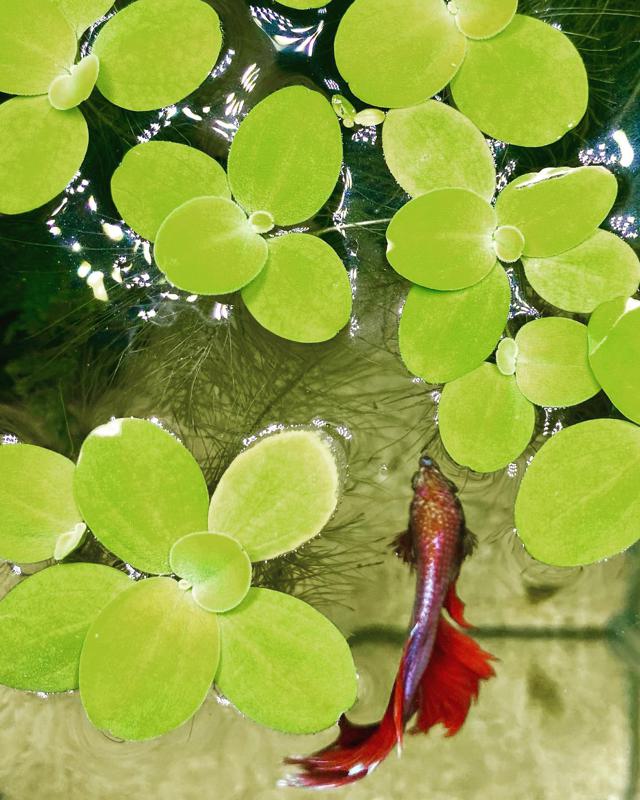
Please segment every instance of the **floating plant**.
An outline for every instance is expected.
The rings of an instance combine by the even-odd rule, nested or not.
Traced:
[[[88,127],[79,107],[96,87],[113,104],[135,111],[155,109],[179,101],[196,89],[213,69],[223,43],[219,18],[215,10],[201,0],[137,0],[110,18],[98,34],[90,52],[77,63],[78,37],[112,6],[104,0],[82,3],[72,0],[5,0],[0,7],[0,51],[4,54],[0,68],[0,91],[18,96],[0,105],[0,213],[19,214],[43,205],[62,191],[80,168],[86,154],[89,138]],[[177,58],[167,58],[176,40],[189,41],[191,46]],[[140,36],[144,38],[144,48],[139,47]]]
[[[11,523],[0,533],[0,553],[13,561],[50,559],[60,538],[86,521],[94,537],[137,572],[135,582],[123,571],[98,564],[67,563],[51,566],[22,581],[0,603],[0,634],[5,644],[0,659],[0,682],[27,691],[65,691],[79,688],[85,711],[96,727],[122,739],[141,740],[159,736],[187,721],[201,706],[212,684],[242,712],[259,723],[287,732],[310,733],[331,726],[356,698],[356,674],[347,642],[331,622],[305,602],[277,591],[251,587],[252,563],[289,552],[321,532],[336,508],[340,487],[340,468],[330,441],[316,429],[290,429],[260,439],[231,463],[209,501],[206,484],[197,462],[178,440],[150,421],[118,418],[94,430],[83,443],[77,465],[43,448],[19,444],[0,447],[3,518]]]
[[[351,288],[345,268],[333,249],[319,238],[305,233],[281,231],[281,235],[264,238],[276,226],[291,227],[309,219],[323,206],[336,186],[342,162],[342,141],[339,123],[329,102],[320,93],[301,86],[290,86],[275,92],[254,107],[241,124],[233,140],[228,161],[229,184],[222,168],[210,157],[184,145],[161,142],[143,143],[129,151],[112,178],[112,198],[128,226],[155,243],[155,262],[175,286],[195,294],[222,295],[239,290],[250,313],[270,332],[294,341],[317,342],[332,338],[348,322],[351,311]]]

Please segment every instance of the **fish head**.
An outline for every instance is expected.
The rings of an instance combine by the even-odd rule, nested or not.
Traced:
[[[438,493],[444,491],[455,494],[459,492],[457,485],[446,476],[442,471],[436,461],[427,454],[423,454],[420,458],[419,465],[419,470],[414,477],[413,482],[413,486],[414,490],[421,488],[431,493]]]

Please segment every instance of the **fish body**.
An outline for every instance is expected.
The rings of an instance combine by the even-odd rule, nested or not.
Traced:
[[[287,763],[299,765],[301,772],[284,780],[285,785],[315,788],[338,787],[361,779],[374,769],[396,746],[401,747],[404,732],[412,717],[416,717],[414,732],[426,732],[437,723],[443,723],[449,736],[455,734],[465,721],[471,702],[477,697],[480,681],[493,677],[492,656],[481,649],[476,642],[445,619],[443,609],[460,627],[469,627],[464,617],[464,605],[456,594],[456,583],[462,563],[475,547],[475,537],[466,530],[463,510],[455,487],[428,456],[423,456],[414,479],[408,530],[394,541],[395,551],[416,570],[416,595],[407,638],[385,715],[379,723],[363,726],[352,724],[344,715],[340,721],[340,734],[336,742],[311,756],[287,759]]]

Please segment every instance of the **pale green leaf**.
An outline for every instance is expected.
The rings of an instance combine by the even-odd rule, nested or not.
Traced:
[[[518,346],[515,340],[506,336],[499,343],[496,353],[496,364],[500,372],[504,375],[514,375],[516,370],[516,364],[518,353]]]
[[[518,349],[516,368],[516,380],[521,391],[531,402],[541,406],[564,407],[578,404],[597,394],[600,388],[590,368],[588,356],[587,327],[574,320],[558,317],[551,317],[532,321],[523,326],[518,332],[515,339]]]
[[[534,407],[521,393],[513,376],[503,375],[494,364],[485,363],[474,371],[446,385],[441,396],[438,415],[440,432],[444,446],[451,457],[460,464],[482,473],[492,472],[503,468],[520,456],[528,445],[533,434],[535,419]]]
[[[50,450],[26,444],[0,446],[0,517],[2,521],[0,528],[0,558],[22,563],[31,563],[53,558],[58,538],[74,530],[83,520],[73,497],[73,480],[75,465],[68,459]]]
[[[206,698],[219,662],[219,632],[217,616],[200,608],[186,591],[171,578],[152,578],[136,583],[107,606],[89,629],[80,658],[80,694],[87,715],[95,726],[112,736],[127,740],[145,740],[159,736],[183,724],[198,710]]]
[[[222,477],[212,496],[209,513],[209,530],[230,535],[239,540],[254,562],[270,558],[292,550],[318,534],[330,519],[337,505],[340,478],[337,463],[330,444],[326,437],[316,430],[295,429],[274,434],[260,440],[236,457]]]
[[[232,142],[228,163],[229,181],[236,200],[247,212],[268,211],[278,225],[287,226],[301,222],[315,215],[329,198],[337,183],[342,162],[342,140],[339,122],[328,100],[318,92],[299,86],[289,86],[273,93],[256,105],[243,121]]]
[[[309,605],[289,595],[264,589],[251,589],[243,603],[232,611],[219,617],[223,647],[219,668],[215,681],[217,688],[244,714],[254,721],[271,728],[289,733],[311,733],[325,729],[336,723],[340,715],[355,703],[357,687],[355,668],[349,646],[340,632],[330,621]]]
[[[0,5],[0,91],[10,94],[31,95],[46,94],[51,81],[60,74],[69,70],[75,60],[77,45],[74,29],[59,9],[49,0],[1,0]]]
[[[99,70],[99,60],[93,53],[82,59],[79,63],[71,67],[68,74],[63,74],[54,79],[48,89],[48,99],[53,108],[63,111],[76,107],[89,98],[97,81]]]
[[[242,209],[232,201],[222,197],[197,197],[178,207],[164,221],[157,232],[154,254],[157,265],[172,283],[179,288],[196,294],[215,295],[226,294],[240,289],[256,277],[263,268],[268,256],[267,242],[254,231]]]
[[[345,267],[333,249],[318,237],[299,233],[293,233],[268,240],[269,256],[265,267],[257,277],[242,290],[242,297],[248,309],[258,322],[270,331],[286,339],[299,342],[321,342],[331,338],[348,323],[352,304],[352,290]]]
[[[76,30],[78,37],[95,22],[106,14],[114,4],[114,0],[53,0]]]
[[[297,9],[314,9],[326,6],[332,1],[330,0],[277,0],[278,3],[287,7]]]
[[[599,229],[580,245],[557,256],[545,258],[524,258],[523,262],[527,279],[535,291],[548,302],[567,311],[582,313],[590,313],[600,304],[619,297],[629,297],[637,291],[640,280],[640,263],[633,249],[621,238],[609,232]]]
[[[201,151],[186,145],[164,141],[149,141],[135,146],[127,152],[111,178],[111,192],[116,207],[127,225],[149,241],[153,241],[162,222],[177,208],[193,198],[208,196],[231,198],[225,172],[218,162]]]
[[[509,225],[503,225],[496,229],[493,237],[496,254],[500,260],[506,263],[513,263],[520,259],[524,250],[525,242],[522,232],[516,227]]]
[[[578,124],[586,111],[588,99],[587,75],[582,58],[568,37],[552,26],[534,18],[517,15],[508,27],[495,37],[482,41],[468,41],[466,59],[451,85],[453,98],[458,108],[482,130],[494,138],[526,147],[537,147],[555,142]]]
[[[28,691],[61,692],[77,689],[80,654],[87,630],[103,609],[119,594],[133,585],[125,574],[109,567],[96,564],[72,563],[48,568],[22,581],[0,601],[0,684]]]
[[[249,557],[236,539],[222,534],[206,533],[194,533],[181,538],[173,545],[170,555],[171,570],[193,586],[193,596],[196,603],[207,610],[214,612],[225,612],[237,606],[245,597],[250,587],[252,571]]]
[[[595,310],[589,322],[589,358],[591,367],[596,378],[614,405],[626,416],[633,421],[640,424],[640,302],[631,299],[619,298],[601,305]]]
[[[407,279],[422,286],[440,290],[453,290],[465,288],[478,282],[488,274],[497,262],[492,236],[496,226],[496,216],[493,207],[483,198],[469,190],[452,188],[433,191],[411,200],[396,213],[387,230],[387,258],[394,270]]]
[[[492,353],[507,322],[510,304],[510,286],[505,271],[497,264],[484,279],[473,286],[459,291],[441,292],[415,286],[410,290],[403,310],[399,328],[399,345],[402,359],[409,370],[429,383],[441,383],[453,380],[476,368]]]
[[[518,0],[471,0],[454,0],[454,4],[457,10],[455,19],[460,30],[468,37],[472,39],[487,39],[496,35],[505,29],[513,19],[516,13],[518,5]]]
[[[499,224],[516,226],[524,236],[524,256],[545,257],[557,255],[577,246],[590,237],[606,217],[614,203],[617,193],[617,182],[611,171],[599,166],[547,169],[538,173],[524,175],[509,184],[498,196],[496,210]]]
[[[211,6],[201,0],[136,0],[113,16],[100,31],[92,49],[100,60],[101,68],[97,86],[101,93],[114,104],[133,111],[153,110],[178,102],[197,89],[213,69],[221,49],[222,35],[218,14]]]
[[[67,186],[81,166],[88,146],[88,128],[82,113],[77,108],[62,112],[52,108],[46,96],[30,98],[13,98],[0,105],[0,214],[19,214],[39,207],[56,197]]]
[[[187,533],[206,529],[208,494],[206,483],[197,462],[185,447],[175,438],[150,421],[139,419],[116,419],[95,429],[84,441],[77,463],[74,486],[77,503],[93,533],[111,552],[140,570],[151,573],[166,573],[170,571],[169,552],[173,544]]]
[[[565,567],[589,564],[612,556],[628,548],[640,537],[640,429],[629,423],[617,420],[598,419],[581,423],[562,430],[547,441],[534,458],[522,481],[515,506],[515,519],[518,533],[529,553],[536,559],[555,566]]]
[[[404,190],[414,197],[436,189],[453,187],[469,189],[490,201],[495,192],[496,174],[493,156],[483,135],[466,117],[444,103],[431,100],[409,108],[395,109],[388,112],[383,128],[383,143],[385,159],[390,170],[396,180]]]
[[[453,16],[441,0],[354,0],[342,18],[335,39],[335,57],[338,69],[354,94],[369,105],[385,107],[406,107],[426,100],[444,88],[452,78],[464,60],[467,40],[457,27]]]

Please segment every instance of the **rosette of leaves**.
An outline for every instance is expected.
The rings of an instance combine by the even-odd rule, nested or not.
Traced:
[[[534,18],[516,14],[518,0],[355,0],[340,22],[335,41],[335,55],[338,68],[354,95],[369,104],[391,108],[412,106],[433,96],[450,84],[453,98],[458,108],[482,130],[495,138],[518,145],[536,147],[554,142],[578,124],[586,111],[588,99],[588,81],[583,61],[571,41],[558,29]]]
[[[0,5],[0,91],[17,96],[0,105],[0,213],[17,214],[37,208],[60,194],[80,168],[88,148],[89,134],[87,124],[79,106],[88,99],[95,86],[113,104],[135,111],[150,110],[177,102],[195,90],[211,71],[221,50],[222,36],[218,14],[202,0],[138,0],[111,17],[98,34],[89,53],[78,59],[78,39],[87,28],[106,13],[113,3],[106,0],[5,0]],[[189,47],[176,54],[175,41],[189,41]]]
[[[3,525],[0,534],[0,551],[11,560],[47,555],[63,530],[83,519],[101,544],[137,571],[138,581],[117,569],[99,564],[65,563],[47,568],[22,581],[0,601],[0,682],[29,691],[66,691],[78,688],[86,713],[96,727],[124,740],[141,740],[159,736],[185,722],[198,710],[213,685],[244,714],[262,724],[285,732],[308,733],[330,727],[355,700],[356,676],[349,646],[331,622],[309,605],[289,595],[251,585],[252,563],[289,552],[320,532],[336,509],[341,476],[330,441],[316,430],[291,429],[258,440],[232,462],[209,499],[206,483],[197,462],[178,440],[150,421],[118,418],[94,430],[84,442],[76,466],[51,451],[20,444],[0,447]]]
[[[253,317],[271,332],[292,341],[315,342],[331,339],[350,319],[352,296],[350,282],[341,260],[330,246],[314,235],[284,230],[307,220],[320,210],[334,190],[342,164],[342,142],[340,125],[326,97],[302,86],[290,86],[273,93],[255,106],[241,123],[230,148],[227,176],[221,166],[207,155],[192,148],[169,142],[149,142],[132,148],[112,177],[112,198],[127,225],[154,244],[154,260],[172,284],[193,294],[222,295],[241,290],[243,300]],[[266,239],[276,226],[282,230]]]

